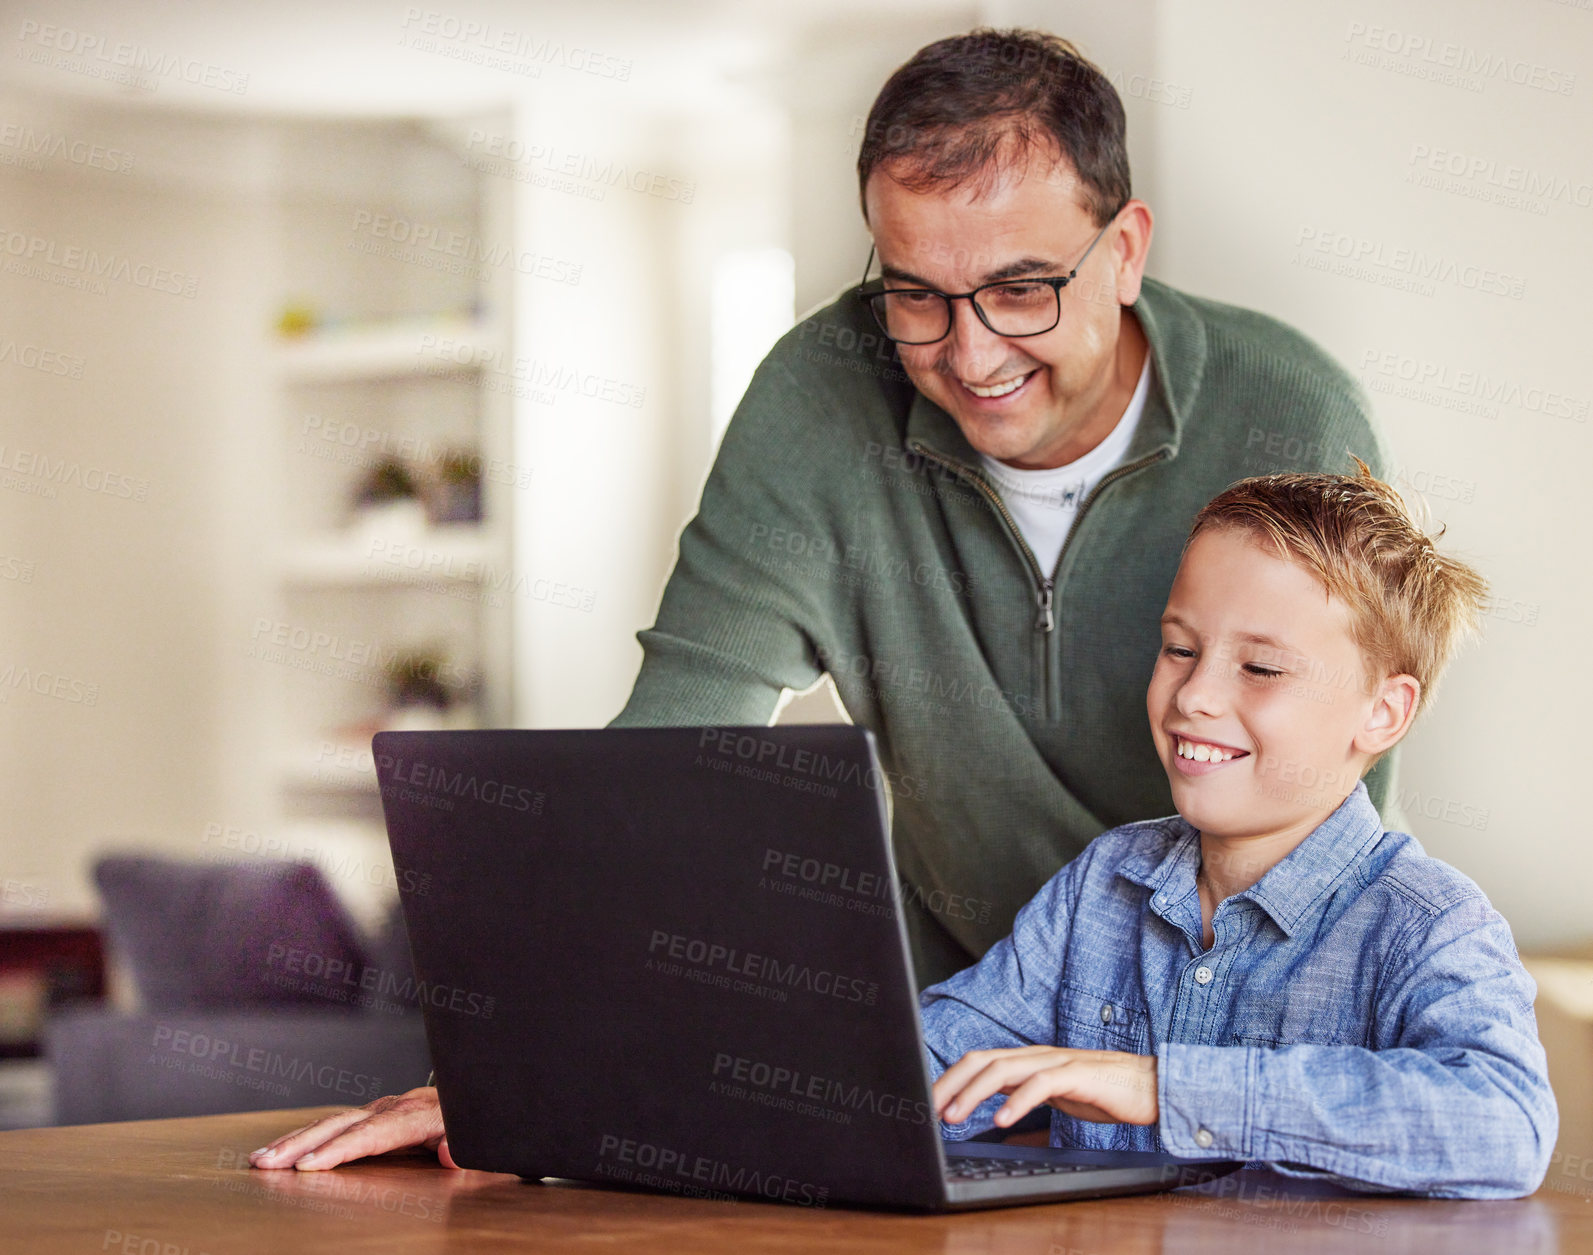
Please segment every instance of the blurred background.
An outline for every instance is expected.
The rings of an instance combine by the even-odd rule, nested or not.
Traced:
[[[1487,634],[1453,668],[1434,712],[1406,743],[1400,803],[1427,849],[1479,881],[1535,955],[1557,1057],[1590,1068],[1592,847],[1580,830],[1576,728],[1590,686],[1579,632],[1589,618],[1587,493],[1593,358],[1586,350],[1588,281],[1593,278],[1593,6],[1579,0],[472,0],[443,8],[349,0],[203,6],[138,1],[0,2],[0,1123],[345,1100],[345,1092],[262,1094],[220,1058],[218,1030],[201,1051],[193,1015],[258,1014],[162,983],[172,973],[134,954],[138,936],[201,935],[244,912],[306,911],[309,953],[347,964],[403,963],[368,736],[378,727],[602,725],[624,704],[648,623],[725,422],[754,366],[792,320],[857,280],[868,248],[852,165],[872,98],[889,72],[928,41],[982,24],[1041,26],[1079,42],[1124,98],[1136,191],[1156,214],[1150,273],[1187,290],[1282,317],[1322,343],[1368,387],[1405,485],[1424,495],[1448,542],[1491,578]],[[349,1045],[346,1007],[326,1007],[325,972],[279,972],[273,997],[306,1058],[309,1019],[343,1014],[327,1058]],[[397,981],[361,1049],[394,1049],[382,1089],[425,1075],[415,1019]],[[50,1063],[98,1073],[107,1092],[62,1110]],[[131,913],[106,970],[104,911],[121,901]],[[825,691],[797,699],[785,717],[835,717]],[[260,1019],[221,1022],[237,1041],[266,1040]]]

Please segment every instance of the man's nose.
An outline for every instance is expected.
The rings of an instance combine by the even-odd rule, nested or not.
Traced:
[[[1006,342],[982,322],[970,299],[960,299],[951,302],[951,327],[948,338],[950,347],[946,358],[949,369],[961,379],[977,383],[982,381],[1003,363],[1008,353]]]

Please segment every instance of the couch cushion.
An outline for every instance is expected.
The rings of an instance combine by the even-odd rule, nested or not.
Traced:
[[[361,1105],[382,1094],[394,1094],[425,1083],[430,1065],[421,1017],[357,1016],[300,1007],[227,1012],[123,1014],[84,1006],[63,1010],[46,1027],[45,1046],[51,1066],[55,1124],[78,1124],[323,1105]]]
[[[144,1007],[149,1011],[253,1005],[349,1006],[368,956],[357,930],[315,865],[264,860],[218,865],[143,856],[107,856],[96,865],[95,878],[104,900],[106,930],[111,943],[128,965]]]

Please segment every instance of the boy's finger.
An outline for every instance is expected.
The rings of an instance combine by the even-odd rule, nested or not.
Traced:
[[[954,1072],[949,1070],[937,1079],[932,1088],[932,1103],[938,1115],[943,1112],[958,1096],[977,1073],[977,1071],[968,1071]]]
[[[1003,1057],[988,1063],[982,1071],[968,1082],[947,1109],[945,1113],[955,1121],[963,1119],[981,1103],[999,1092],[1008,1091],[1021,1084],[1037,1070],[1056,1065],[1055,1060],[1027,1055]]]
[[[952,1100],[963,1090],[964,1086],[988,1064],[990,1056],[995,1052],[968,1052],[937,1078],[932,1087],[932,1100],[937,1114],[941,1113]]]
[[[944,1087],[954,1092],[961,1089],[966,1082],[990,1063],[992,1059],[1006,1055],[1008,1051],[971,1051],[966,1053],[940,1076],[935,1083],[934,1090],[939,1091]]]
[[[997,1112],[994,1118],[997,1124],[1006,1125],[1015,1121],[1036,1107],[1054,1098],[1081,1098],[1089,1087],[1087,1078],[1081,1069],[1073,1068],[1064,1063],[1039,1070],[1011,1091],[1008,1100]]]
[[[1053,1056],[1070,1053],[1055,1047],[1030,1046],[995,1050],[971,1051],[965,1054],[936,1080],[932,1088],[937,1113],[976,1076],[994,1063],[1004,1060],[1038,1056]]]
[[[999,1087],[991,1085],[992,1069],[998,1069],[1006,1062],[1002,1058],[991,1061],[980,1060],[970,1069],[955,1077],[949,1072],[940,1079],[944,1083],[936,1094],[938,1111],[955,1121],[964,1118],[966,1112],[970,1111]]]

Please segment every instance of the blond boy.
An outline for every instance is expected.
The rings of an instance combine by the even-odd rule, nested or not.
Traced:
[[[945,1136],[965,1138],[1050,1104],[1052,1145],[1164,1151],[1194,1158],[1259,1160],[1286,1174],[1328,1178],[1356,1187],[1458,1197],[1511,1197],[1531,1192],[1544,1179],[1558,1120],[1532,1010],[1535,986],[1520,964],[1508,926],[1470,879],[1424,852],[1413,836],[1384,830],[1360,777],[1405,735],[1462,638],[1474,628],[1487,588],[1475,571],[1436,550],[1398,496],[1358,461],[1360,475],[1276,474],[1237,482],[1197,515],[1162,620],[1163,640],[1146,697],[1151,727],[1179,814],[1106,831],[1019,912],[1012,933],[974,966],[923,992],[923,1021]]]

